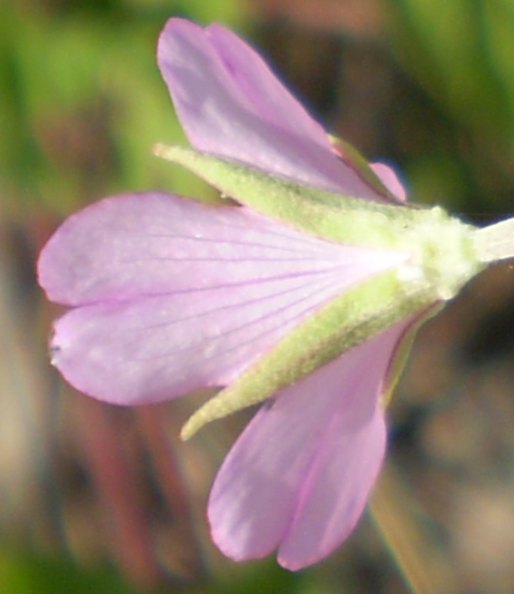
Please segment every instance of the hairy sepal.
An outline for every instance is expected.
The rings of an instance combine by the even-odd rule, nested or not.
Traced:
[[[440,208],[424,209],[357,198],[301,185],[293,181],[229,160],[183,147],[157,145],[153,151],[161,157],[181,165],[197,175],[216,188],[224,195],[265,215],[321,238],[347,244],[394,249],[405,245],[404,237],[406,231],[423,221],[448,219],[448,215]]]
[[[181,435],[183,439],[188,439],[205,424],[251,405],[264,401],[281,389],[296,382],[325,364],[401,320],[433,303],[439,298],[430,286],[420,283],[405,284],[399,279],[396,271],[390,271],[377,276],[347,292],[329,304],[293,330],[272,349],[262,357],[233,384],[219,393],[196,412],[184,426]]]

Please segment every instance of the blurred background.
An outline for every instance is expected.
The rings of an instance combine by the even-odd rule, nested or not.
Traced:
[[[35,283],[34,266],[40,247],[66,215],[96,199],[114,193],[158,188],[201,197],[209,191],[197,180],[150,154],[155,141],[180,142],[183,138],[155,63],[155,40],[167,17],[179,14],[204,24],[216,20],[234,29],[257,46],[310,109],[332,132],[355,144],[368,158],[394,163],[415,201],[441,204],[477,225],[492,222],[514,212],[514,2],[510,0],[151,0],[0,0],[0,591],[5,594],[252,593],[510,594],[514,589],[514,273],[511,263],[487,270],[421,332],[390,410],[390,445],[387,466],[376,492],[375,511],[380,526],[368,514],[350,540],[325,562],[295,575],[279,569],[273,559],[240,565],[223,558],[210,542],[204,512],[210,484],[218,465],[248,416],[243,414],[208,427],[190,443],[179,443],[178,429],[199,399],[139,409],[113,409],[76,393],[60,379],[48,363],[47,340],[58,308],[48,303]]]

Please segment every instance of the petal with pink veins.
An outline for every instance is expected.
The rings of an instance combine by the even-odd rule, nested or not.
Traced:
[[[165,194],[135,194],[104,200],[70,217],[52,237],[39,258],[39,280],[52,300],[76,307],[56,322],[52,343],[53,361],[72,386],[99,399],[120,404],[138,404],[169,399],[203,387],[226,385],[288,332],[291,328],[356,283],[396,265],[405,257],[401,253],[351,247],[316,239],[255,214],[243,207],[213,206]]]
[[[382,462],[386,440],[384,416],[379,400],[392,353],[411,321],[404,321],[331,362],[297,384],[284,389],[271,404],[265,405],[246,428],[226,458],[217,476],[211,493],[208,511],[213,538],[224,554],[237,560],[261,558],[278,548],[278,560],[284,567],[295,570],[312,564],[329,554],[346,539],[361,515]]]

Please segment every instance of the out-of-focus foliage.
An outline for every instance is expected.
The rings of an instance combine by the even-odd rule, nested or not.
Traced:
[[[256,44],[333,132],[346,138],[371,158],[395,162],[416,201],[441,203],[473,220],[495,218],[514,210],[514,2],[502,0],[2,0],[0,11],[0,500],[0,590],[9,594],[73,592],[143,592],[335,594],[379,592],[399,594],[410,591],[370,522],[364,520],[351,540],[325,563],[296,575],[282,571],[272,559],[242,566],[222,558],[209,540],[204,510],[211,477],[242,423],[237,418],[215,425],[190,444],[178,444],[179,425],[192,409],[190,402],[139,410],[112,409],[72,392],[50,371],[46,350],[47,335],[56,310],[45,302],[35,283],[34,266],[38,248],[66,214],[104,195],[156,188],[201,197],[209,196],[204,184],[151,154],[153,143],[185,141],[154,59],[157,36],[166,19],[175,14],[206,23],[215,20],[235,29]],[[412,563],[427,592],[511,594],[514,581],[512,426],[514,419],[514,282],[509,264],[486,273],[424,331],[392,407],[391,459],[401,468],[408,497],[399,493],[389,502],[396,535],[405,543],[393,553],[400,568]],[[428,542],[420,549],[411,526],[419,524]]]
[[[125,583],[110,570],[81,571],[70,560],[66,561],[61,558],[44,558],[33,555],[21,554],[14,551],[0,549],[0,583],[6,594],[54,594],[68,592],[75,594],[135,594],[135,590]]]
[[[455,0],[451,3],[440,0],[397,0],[398,19],[395,23],[395,28],[399,58],[413,73],[419,82],[451,117],[474,129],[488,128],[491,135],[498,135],[512,146],[514,139],[512,124],[514,111],[514,73],[512,67],[514,56],[514,5],[508,0],[501,0],[490,2],[475,2],[467,0]]]
[[[450,196],[458,208],[465,209],[472,197],[480,211],[493,213],[508,209],[512,204],[514,188],[514,22],[514,4],[509,0],[478,2],[467,0],[390,0],[389,5],[392,13],[391,40],[398,62],[431,104],[432,116],[427,127],[426,113],[419,112],[409,126],[409,131],[418,141],[417,154],[410,156],[412,183],[420,183],[420,192],[432,198],[439,193],[441,199]]]
[[[27,211],[39,205],[63,214],[102,193],[162,186],[174,187],[178,191],[194,191],[198,184],[180,172],[171,173],[151,153],[151,146],[158,141],[176,142],[183,139],[155,61],[156,37],[168,16],[180,14],[206,23],[217,19],[235,27],[244,17],[243,4],[235,1],[197,2],[193,1],[133,2],[3,2],[0,24],[0,164],[0,189],[3,203],[14,212]]]

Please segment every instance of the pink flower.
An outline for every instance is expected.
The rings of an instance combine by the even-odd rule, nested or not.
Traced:
[[[51,300],[72,307],[56,324],[52,343],[53,363],[74,387],[102,401],[127,405],[164,401],[207,386],[227,386],[247,371],[291,331],[340,295],[385,271],[397,269],[409,256],[400,251],[345,245],[314,236],[281,221],[272,220],[243,206],[211,206],[169,194],[155,192],[120,196],[101,201],[68,218],[49,241],[39,259],[39,280]],[[260,558],[278,550],[278,563],[294,571],[324,558],[348,537],[362,513],[383,460],[386,438],[382,397],[391,380],[392,360],[401,339],[420,313],[393,320],[390,326],[278,392],[254,417],[226,458],[215,481],[207,510],[214,540],[223,553],[236,560]],[[403,191],[394,174],[384,165],[373,166],[378,179],[373,182],[347,158],[339,158],[324,131],[278,81],[255,52],[231,32],[216,24],[203,28],[181,19],[170,19],[160,37],[158,61],[186,134],[194,148],[311,187],[403,207]]]

